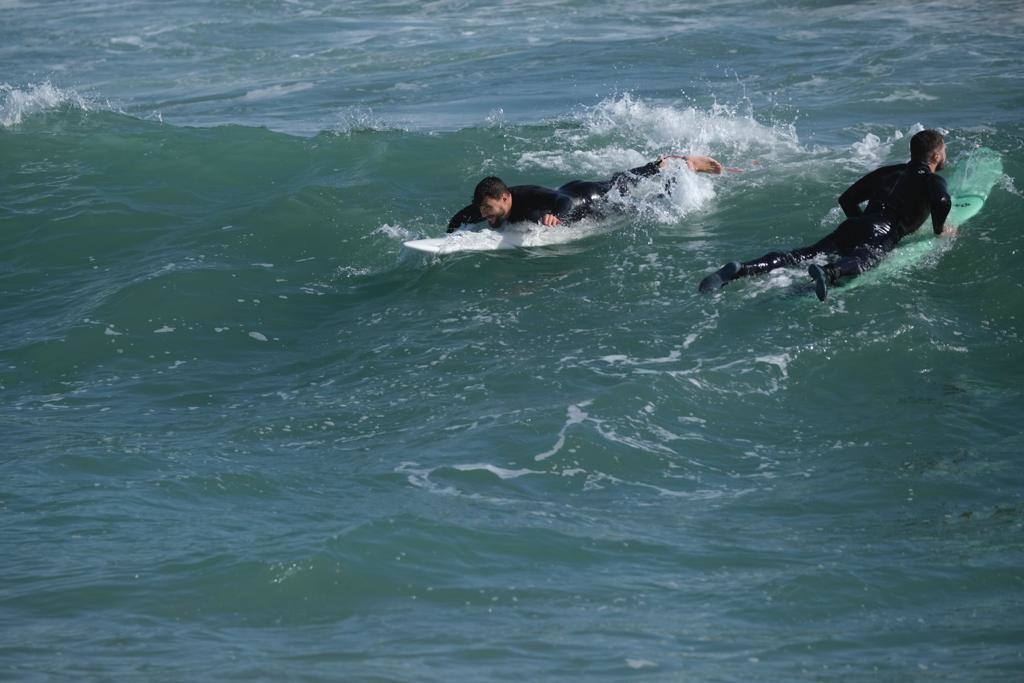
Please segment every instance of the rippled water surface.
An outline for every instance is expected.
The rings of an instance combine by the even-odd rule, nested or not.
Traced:
[[[44,2],[0,0],[0,230],[0,678],[15,680],[377,680],[1011,681],[1024,673],[1024,483],[1021,385],[1024,121],[1024,16],[1016,2],[949,3],[373,2]],[[836,196],[869,169],[907,159],[907,139],[923,126],[946,131],[952,168],[979,144],[1001,153],[1005,172],[980,214],[922,262],[819,304],[799,269],[735,284],[708,298],[696,294],[698,280],[725,261],[813,242],[840,220]],[[677,193],[642,184],[615,218],[581,223],[564,243],[509,252],[426,257],[401,249],[402,240],[439,236],[481,176],[497,173],[512,184],[603,178],[675,149],[712,155],[744,171],[710,179],[671,167]]]

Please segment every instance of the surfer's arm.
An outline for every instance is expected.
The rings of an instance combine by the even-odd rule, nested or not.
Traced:
[[[885,178],[892,172],[906,164],[900,164],[881,167],[862,177],[852,185],[838,198],[838,202],[847,217],[854,217],[864,215],[860,205],[870,200],[875,191],[882,185]]]
[[[484,220],[479,210],[478,206],[472,204],[457,212],[449,221],[447,229],[448,234],[458,229],[461,225],[469,223],[469,224],[478,223]]]
[[[573,210],[575,203],[571,197],[562,193],[558,193],[555,202],[555,208],[552,214],[557,218],[559,222],[568,220]]]
[[[629,173],[643,177],[653,175],[663,169],[668,159],[678,159],[686,161],[688,168],[696,173],[721,174],[724,169],[723,165],[712,157],[699,155],[679,155],[671,154],[660,156],[656,161],[639,168],[633,169]]]
[[[952,208],[951,198],[948,192],[945,181],[941,176],[932,175],[929,185],[929,198],[933,230],[936,235],[956,234],[953,226],[948,226],[945,222]]]
[[[567,195],[559,193],[555,201],[555,208],[550,212],[544,213],[539,219],[540,223],[548,227],[554,227],[570,219],[574,208],[574,201]]]
[[[881,169],[875,171],[864,176],[857,181],[838,197],[838,202],[846,217],[850,218],[864,215],[860,205],[864,202],[869,200],[871,191],[874,187],[876,183],[877,175]]]
[[[636,177],[649,177],[658,174],[666,165],[668,159],[680,159],[684,160],[688,157],[681,155],[661,155],[657,160],[648,163],[642,166],[631,169],[626,173]]]
[[[526,213],[522,218],[550,227],[557,225],[570,219],[571,214],[574,207],[574,200],[567,194],[539,186],[537,187],[530,187],[528,191],[521,191],[516,198],[516,205]]]

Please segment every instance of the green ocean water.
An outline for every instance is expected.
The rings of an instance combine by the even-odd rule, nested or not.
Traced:
[[[1022,313],[1023,24],[1017,3],[715,3],[354,3],[302,2],[0,3],[0,558],[0,678],[7,680],[522,680],[1016,680],[1024,669]],[[784,271],[699,297],[696,283],[721,262],[812,242],[839,222],[838,194],[871,168],[906,160],[908,137],[922,126],[945,130],[952,168],[978,145],[1000,152],[1005,172],[981,213],[919,264],[819,304],[803,271]],[[580,240],[538,249],[432,258],[403,251],[402,240],[439,236],[482,175],[553,186],[574,178],[600,179],[675,149],[712,155],[745,171],[711,179],[672,168],[680,193],[638,192],[619,217],[585,226]]]

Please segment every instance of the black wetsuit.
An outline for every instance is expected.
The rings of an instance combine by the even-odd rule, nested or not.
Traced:
[[[908,163],[882,167],[861,178],[839,197],[839,203],[848,218],[831,233],[815,244],[785,252],[772,252],[752,261],[744,262],[734,277],[759,274],[781,267],[796,265],[802,261],[824,253],[840,257],[826,267],[833,284],[839,277],[858,275],[874,265],[905,236],[917,230],[930,215],[935,235],[941,234],[945,220],[951,208],[951,200],[943,178],[931,172],[924,162],[912,161]],[[869,203],[863,212],[860,206],[865,200]]]
[[[625,192],[642,178],[655,175],[660,171],[659,164],[655,161],[629,171],[617,173],[609,180],[596,182],[575,180],[561,186],[555,190],[535,185],[522,185],[509,188],[512,198],[512,205],[506,223],[514,223],[526,221],[539,222],[544,215],[552,214],[564,222],[570,222],[589,216],[601,216],[600,208],[594,203],[613,189]],[[477,205],[471,204],[461,210],[450,219],[447,231],[452,232],[464,224],[478,223],[484,220]]]

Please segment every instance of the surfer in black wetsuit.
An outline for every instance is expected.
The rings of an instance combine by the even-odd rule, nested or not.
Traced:
[[[833,256],[825,266],[811,264],[807,269],[814,282],[817,296],[822,301],[826,298],[828,286],[834,285],[843,277],[855,276],[874,266],[907,235],[917,230],[930,215],[935,236],[953,234],[954,229],[944,224],[952,204],[944,179],[934,173],[945,166],[946,148],[942,134],[933,130],[923,130],[914,135],[910,141],[911,159],[909,163],[882,167],[863,177],[847,189],[837,200],[848,218],[831,233],[813,245],[786,252],[772,252],[752,261],[728,263],[701,281],[699,292],[714,291],[735,278],[764,273],[780,267],[792,266],[821,254]],[[866,210],[859,206],[867,201]]]
[[[664,155],[643,166],[615,174],[611,179],[603,181],[590,181],[574,180],[554,190],[536,185],[507,186],[497,177],[489,177],[479,182],[474,191],[473,203],[461,210],[450,219],[447,231],[452,232],[465,224],[478,223],[485,220],[496,230],[506,224],[526,221],[535,222],[551,227],[588,216],[601,215],[596,201],[614,189],[624,192],[635,185],[641,178],[653,176],[660,172],[671,158],[685,160],[690,170],[720,175],[724,167],[717,161],[707,156]]]

